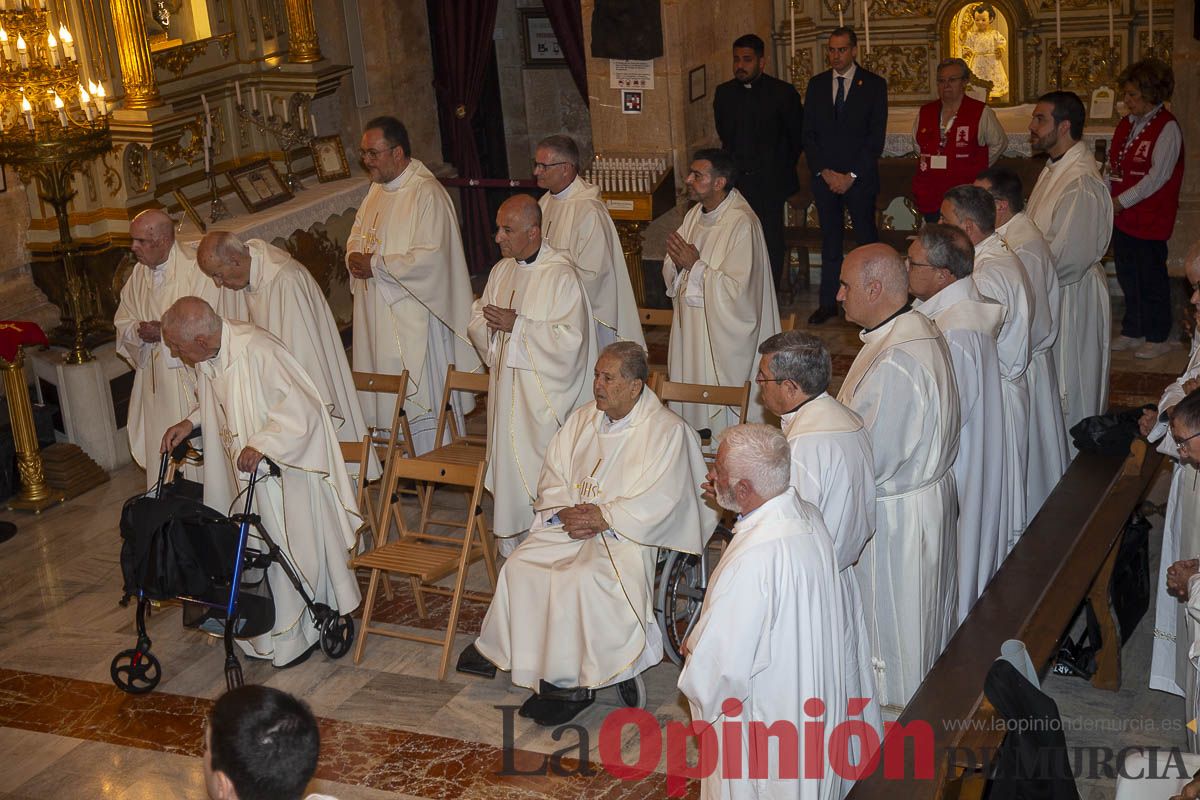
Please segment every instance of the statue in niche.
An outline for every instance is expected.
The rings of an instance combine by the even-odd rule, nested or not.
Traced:
[[[178,14],[182,7],[182,0],[149,0],[145,15],[147,19],[147,34],[152,42],[157,42],[170,39],[172,16]]]
[[[988,3],[968,3],[955,14],[951,26],[951,51],[953,55],[964,59],[976,77],[991,82],[992,86],[987,98],[988,102],[1007,102],[1009,93],[1009,83],[1007,66],[1008,52],[1007,35],[1009,28],[1007,19]]]

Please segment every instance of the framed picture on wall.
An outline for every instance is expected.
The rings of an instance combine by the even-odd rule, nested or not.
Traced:
[[[230,170],[225,175],[250,213],[260,211],[291,199],[292,193],[269,160],[265,159]]]
[[[310,145],[314,166],[320,182],[327,182],[350,177],[350,168],[340,136],[336,135],[312,138]]]
[[[527,67],[553,67],[566,65],[565,57],[555,35],[548,16],[542,8],[520,8],[523,55],[523,64]]]
[[[689,71],[689,98],[690,102],[694,102],[703,98],[706,94],[706,66],[703,64]]]

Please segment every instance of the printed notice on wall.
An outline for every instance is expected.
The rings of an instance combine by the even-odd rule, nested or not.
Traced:
[[[626,60],[610,59],[610,88],[621,89],[628,89],[649,90],[654,88],[654,81],[653,60]]]

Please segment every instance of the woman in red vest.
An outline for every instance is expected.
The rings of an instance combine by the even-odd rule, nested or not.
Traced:
[[[1184,168],[1183,136],[1175,117],[1163,105],[1172,95],[1175,80],[1170,66],[1152,58],[1131,65],[1118,76],[1128,113],[1113,132],[1108,179],[1114,210],[1114,228],[1112,242],[1118,279],[1126,300],[1121,336],[1113,341],[1112,350],[1133,350],[1136,357],[1149,360],[1163,355],[1170,349],[1167,340],[1171,327],[1170,289],[1167,268],[1167,242],[1174,228]]]
[[[914,128],[914,136],[920,159],[912,184],[915,206],[928,222],[937,222],[944,193],[954,186],[973,183],[978,174],[996,161],[1007,146],[1007,136],[992,110],[983,103],[964,94],[972,73],[963,59],[953,58],[941,62],[936,71],[939,99],[921,106]]]

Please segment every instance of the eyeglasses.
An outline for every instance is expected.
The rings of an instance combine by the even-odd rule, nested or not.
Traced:
[[[386,154],[395,149],[396,145],[378,150],[374,149],[364,149],[360,151],[363,160],[368,161],[374,161]]]
[[[1186,449],[1186,443],[1191,440],[1200,437],[1200,431],[1187,437],[1180,439],[1176,439],[1176,448],[1180,453],[1184,453]]]
[[[915,266],[920,266],[934,269],[938,269],[942,267],[928,263],[913,261],[910,257],[906,256],[904,262],[906,269],[910,270]]]
[[[543,163],[536,160],[532,162],[532,168],[534,172],[541,170],[547,170],[554,167],[571,163],[569,162],[561,162]]]
[[[768,378],[760,370],[756,375],[754,379],[757,384],[761,384],[769,382],[778,384],[790,380],[786,378]]]

